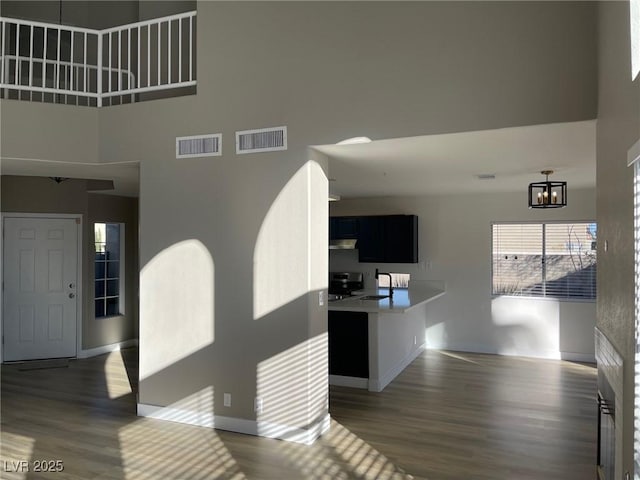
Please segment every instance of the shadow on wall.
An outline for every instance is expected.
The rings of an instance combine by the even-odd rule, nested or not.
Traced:
[[[327,289],[327,266],[313,266],[309,258],[319,261],[314,249],[320,249],[327,256],[327,178],[321,166],[311,160],[292,171],[286,182],[273,195],[271,203],[254,209],[265,212],[253,243],[237,237],[240,252],[246,244],[253,247],[253,258],[249,257],[252,276],[246,277],[245,266],[229,260],[239,253],[226,251],[222,258],[217,258],[201,239],[195,236],[174,243],[159,251],[143,268],[141,274],[140,375],[140,406],[142,415],[305,442],[328,421],[328,354],[326,327],[326,310],[309,306],[309,297]],[[231,238],[239,224],[245,236],[248,228],[238,223],[226,231],[218,225],[208,227]],[[312,222],[313,202],[323,201],[321,221]],[[316,223],[324,234],[321,241],[314,240],[314,227]],[[225,405],[223,393],[231,395],[229,405]]]

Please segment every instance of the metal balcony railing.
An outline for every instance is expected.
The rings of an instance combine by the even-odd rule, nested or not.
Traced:
[[[101,30],[97,30],[0,17],[0,97],[57,103],[99,106],[143,100],[146,93],[196,86],[195,44],[196,26],[196,12],[194,11]]]

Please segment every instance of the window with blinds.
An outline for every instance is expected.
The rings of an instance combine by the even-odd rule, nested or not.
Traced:
[[[582,222],[580,223],[496,223],[492,225],[492,292],[493,296],[506,295],[544,297],[563,299],[596,300],[596,244],[597,228],[595,222]]]

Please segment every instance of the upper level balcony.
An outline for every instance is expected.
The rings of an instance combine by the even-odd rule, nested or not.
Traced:
[[[10,18],[0,17],[0,98],[101,107],[147,100],[164,96],[176,96],[195,93],[196,83],[196,11],[192,11],[100,30]]]

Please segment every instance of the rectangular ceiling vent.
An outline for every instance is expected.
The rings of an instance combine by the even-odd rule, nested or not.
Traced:
[[[241,131],[236,132],[236,154],[242,154],[260,152],[276,151],[287,150],[287,126]]]
[[[209,134],[205,135],[201,135],[181,137],[176,137],[176,158],[188,158],[214,156],[220,156],[222,153],[222,134]]]

